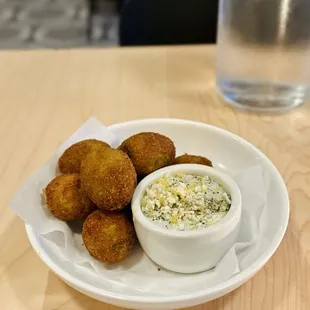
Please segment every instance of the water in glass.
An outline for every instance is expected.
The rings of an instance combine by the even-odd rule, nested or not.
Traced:
[[[309,95],[310,73],[310,0],[220,0],[217,49],[217,64],[216,75],[218,92],[229,102],[245,109],[259,111],[284,111],[300,105],[305,102]]]

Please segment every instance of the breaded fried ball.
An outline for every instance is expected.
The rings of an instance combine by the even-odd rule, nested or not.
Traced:
[[[81,177],[82,185],[90,199],[101,209],[107,211],[120,210],[126,207],[130,202],[137,184],[137,176],[133,165],[129,157],[124,152],[110,148],[100,148],[90,153],[82,163],[80,175]]]
[[[83,224],[82,235],[84,244],[89,253],[95,258],[105,263],[111,264],[119,262],[125,259],[131,251],[133,245],[135,241],[135,231],[133,225],[124,213],[105,213],[101,210],[97,210],[87,217],[87,218]]]
[[[127,139],[120,145],[119,149],[123,151],[128,154],[132,161],[139,177],[145,176],[160,168],[170,165],[175,157],[175,147],[173,142],[167,137],[163,135],[156,133],[148,132],[144,132],[132,136]]]
[[[86,195],[81,186],[80,178],[78,174],[67,174],[58,176],[51,181],[47,186],[45,190],[46,202],[48,208],[55,217],[59,219],[64,221],[81,220],[85,219],[88,215],[96,209],[94,204]]]
[[[74,144],[67,149],[62,155],[59,159],[58,163],[59,169],[63,174],[72,173],[79,173],[82,160],[92,151],[100,147],[111,147],[107,143],[98,140],[92,139],[87,139],[89,140],[84,140]]]
[[[212,162],[208,159],[204,157],[200,156],[185,154],[175,158],[173,162],[173,165],[180,164],[197,164],[204,165],[212,167]]]

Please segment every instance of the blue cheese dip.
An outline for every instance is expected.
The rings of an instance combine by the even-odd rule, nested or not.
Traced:
[[[189,231],[201,229],[209,226],[217,222],[225,216],[230,208],[231,204],[231,198],[229,194],[219,183],[207,176],[202,176],[178,173],[174,176],[165,176],[157,180],[147,188],[141,201],[141,208],[144,215],[159,226],[169,229],[181,231]]]

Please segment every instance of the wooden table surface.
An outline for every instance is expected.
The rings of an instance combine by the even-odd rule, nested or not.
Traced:
[[[215,48],[211,46],[185,47],[73,50],[60,51],[5,51],[0,53],[0,200],[0,310],[77,310],[86,309],[97,310],[120,309],[96,301],[75,291],[60,280],[44,265],[32,249],[26,236],[23,222],[12,213],[8,206],[10,198],[31,172],[47,160],[61,143],[92,114],[106,125],[139,118],[169,117],[189,119],[207,123],[227,129],[245,138],[264,152],[274,163],[284,178],[289,190],[291,205],[291,215],[288,230],[278,250],[263,269],[247,283],[232,293],[207,304],[191,308],[191,310],[293,310],[310,309],[310,106],[306,105],[288,114],[273,116],[260,116],[233,110],[217,98],[214,89],[214,70]]]

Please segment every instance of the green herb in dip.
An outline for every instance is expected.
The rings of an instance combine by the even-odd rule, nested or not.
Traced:
[[[141,208],[144,215],[151,220],[160,226],[169,229],[182,231],[197,230],[211,225],[217,222],[226,215],[231,205],[231,198],[228,192],[218,183],[207,176],[202,176],[179,173],[175,176],[165,176],[159,179],[147,188],[141,202]]]

